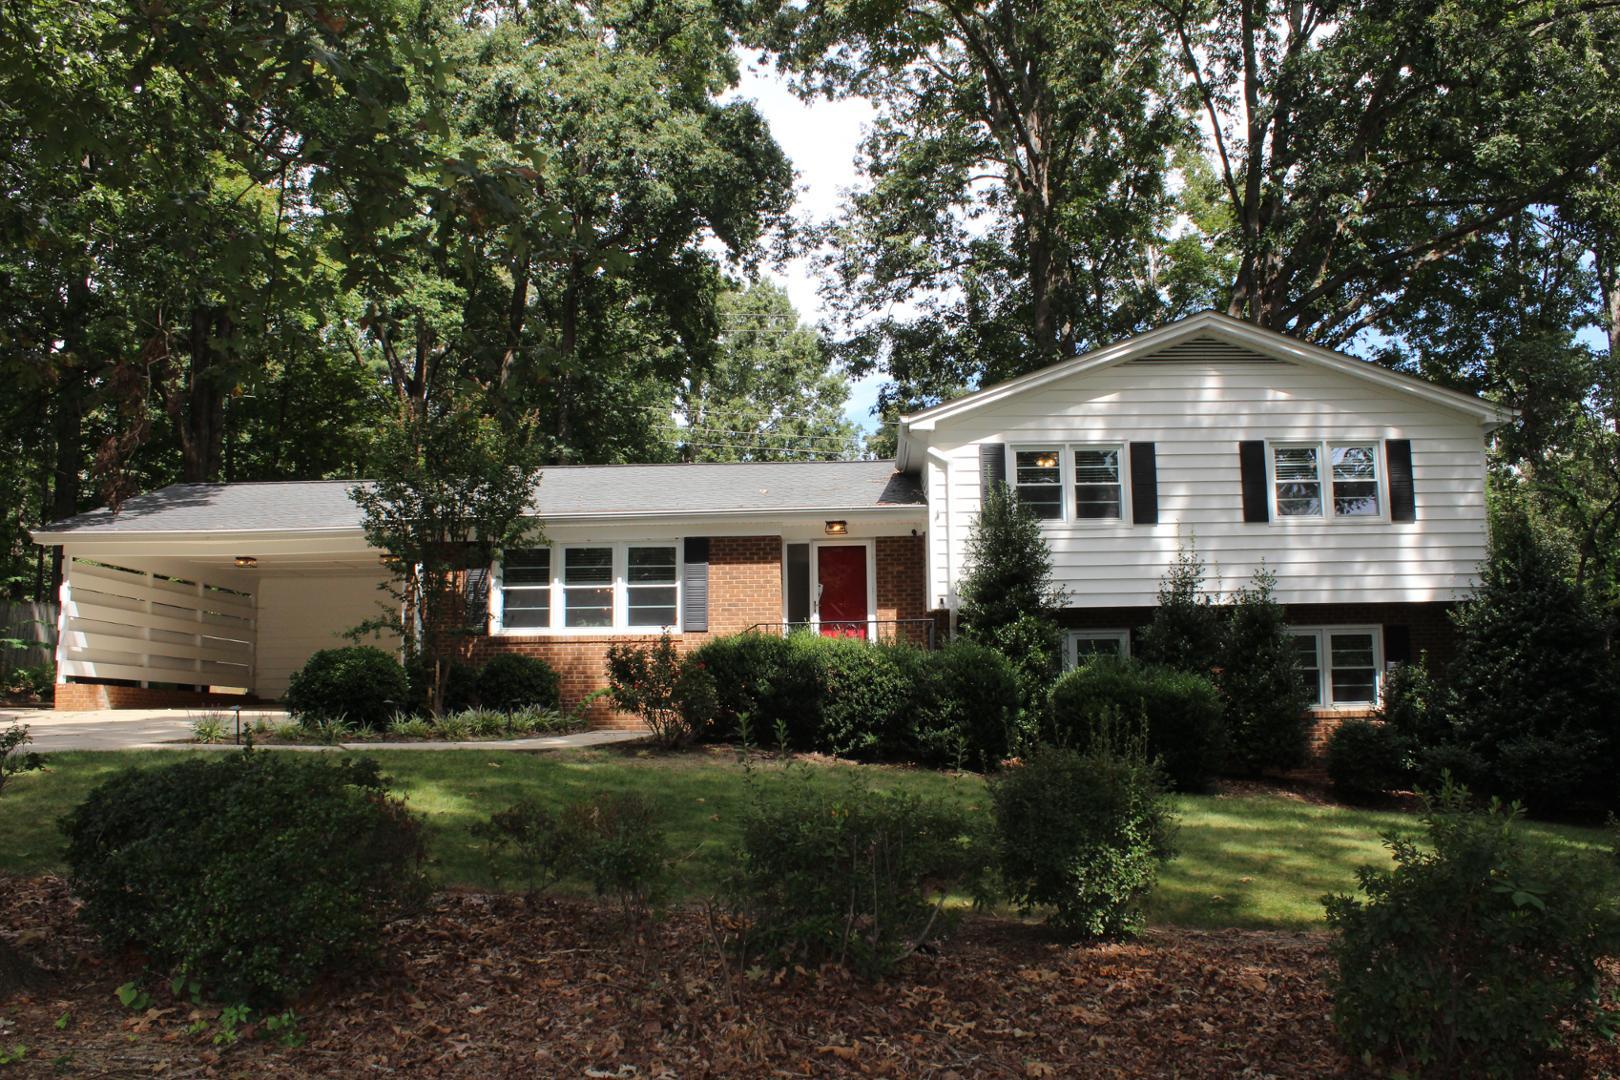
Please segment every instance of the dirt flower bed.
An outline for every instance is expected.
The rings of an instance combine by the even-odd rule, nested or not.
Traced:
[[[440,894],[428,913],[393,928],[384,970],[352,984],[325,988],[297,1008],[304,1046],[284,1047],[248,1027],[233,1045],[216,1046],[217,1012],[159,998],[141,1012],[120,1006],[114,991],[138,972],[138,957],[104,960],[74,919],[74,904],[61,880],[0,880],[0,895],[8,895],[6,933],[48,968],[45,985],[0,999],[0,1047],[27,1046],[20,1074],[266,1076],[326,1075],[684,1077],[838,1075],[961,1077],[1136,1076],[1313,1076],[1358,1074],[1332,1040],[1323,938],[1318,934],[1157,930],[1135,945],[1066,947],[1023,924],[974,918],[933,954],[914,958],[902,979],[863,985],[834,970],[767,976],[725,972],[710,946],[706,917],[695,911],[676,912],[638,936],[592,905],[468,894]],[[1600,1075],[1620,1069],[1615,1046],[1580,1044],[1553,1075]]]

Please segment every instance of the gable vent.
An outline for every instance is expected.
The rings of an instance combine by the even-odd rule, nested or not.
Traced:
[[[1224,364],[1259,364],[1274,365],[1286,362],[1262,355],[1246,348],[1213,338],[1200,337],[1173,345],[1148,356],[1126,362],[1132,365],[1157,365],[1171,363],[1206,365],[1215,363]]]

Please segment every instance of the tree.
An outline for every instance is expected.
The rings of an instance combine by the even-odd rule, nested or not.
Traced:
[[[1061,660],[1061,644],[1056,615],[1066,602],[1066,593],[1052,580],[1052,557],[1039,521],[1005,482],[987,486],[966,544],[967,568],[959,587],[961,632],[966,637],[999,650],[1017,669],[1025,713],[1040,707]]]
[[[1255,573],[1249,585],[1234,592],[1219,655],[1216,683],[1224,698],[1229,764],[1242,775],[1293,769],[1304,763],[1311,720],[1307,710],[1309,698],[1298,667],[1283,608],[1274,598],[1275,576],[1263,568]]]
[[[1224,612],[1217,606],[1215,595],[1205,590],[1205,564],[1192,543],[1180,549],[1158,588],[1158,603],[1150,623],[1139,635],[1139,654],[1145,660],[1206,677],[1217,664],[1221,645]]]
[[[477,397],[463,395],[432,400],[424,410],[401,408],[379,431],[371,459],[373,482],[355,487],[350,495],[361,509],[367,543],[388,555],[393,605],[385,605],[383,618],[358,630],[388,628],[402,635],[408,663],[421,663],[432,670],[431,709],[436,715],[442,711],[446,681],[458,638],[467,633],[466,570],[489,566],[497,550],[533,536],[525,516],[535,514],[533,500],[539,477],[539,454],[532,424],[504,425],[490,417]]]
[[[849,387],[841,372],[832,366],[819,335],[803,324],[784,291],[768,282],[754,281],[742,289],[728,289],[719,299],[719,315],[723,329],[714,367],[694,369],[676,403],[685,425],[674,432],[688,460],[711,461],[783,460],[832,460],[855,457],[860,451],[856,427],[843,416]]]
[[[999,381],[1209,302],[1205,283],[1179,277],[1195,260],[1167,258],[1174,213],[1170,180],[1176,149],[1189,143],[1191,128],[1177,99],[1168,49],[1147,4],[1125,0],[1067,5],[1015,0],[979,4],[947,0],[904,6],[873,0],[850,3],[770,4],[774,20],[763,39],[808,92],[864,95],[879,111],[860,155],[870,181],[829,229],[828,290],[850,335],[843,348],[858,371],[883,364],[900,385],[889,397],[903,404],[941,398],[980,381]]]

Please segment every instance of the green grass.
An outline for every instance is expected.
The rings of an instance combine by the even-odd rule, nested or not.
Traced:
[[[528,795],[554,805],[601,790],[635,790],[659,801],[685,894],[696,897],[711,891],[724,875],[747,795],[743,771],[730,753],[717,750],[675,755],[613,750],[538,753],[462,751],[374,751],[410,804],[427,819],[432,873],[442,884],[487,887],[497,884],[483,849],[469,834],[470,825]],[[1314,805],[1275,795],[1240,797],[1179,796],[1179,857],[1166,868],[1150,909],[1154,922],[1199,927],[1307,928],[1321,924],[1320,896],[1329,891],[1353,889],[1360,864],[1388,865],[1379,833],[1392,828],[1417,831],[1411,815]],[[47,772],[16,776],[0,796],[0,871],[27,874],[60,871],[62,842],[54,823],[101,780],[122,767],[150,767],[174,760],[186,751],[53,754]],[[813,782],[832,786],[860,770],[878,787],[902,788],[927,796],[957,799],[981,812],[988,805],[981,780],[920,770],[842,765],[814,765]],[[1605,831],[1535,823],[1526,828],[1546,844],[1597,851],[1611,842]],[[774,766],[755,769],[762,782],[773,780]],[[514,867],[507,866],[507,881],[518,880]]]

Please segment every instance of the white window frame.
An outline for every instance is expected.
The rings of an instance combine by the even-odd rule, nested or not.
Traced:
[[[1271,524],[1323,523],[1328,522],[1374,524],[1390,521],[1385,446],[1382,438],[1334,438],[1332,439],[1267,441],[1267,470],[1268,502]],[[1338,514],[1334,508],[1332,450],[1351,447],[1372,447],[1378,508],[1377,514],[1365,515]],[[1318,481],[1322,508],[1320,513],[1312,515],[1285,515],[1280,512],[1277,491],[1277,450],[1312,448],[1317,452]]]
[[[1120,643],[1120,659],[1129,659],[1131,655],[1131,631],[1127,628],[1110,628],[1106,629],[1093,629],[1071,630],[1065,632],[1063,644],[1063,670],[1072,670],[1079,666],[1078,642],[1082,640],[1113,640]]]
[[[1006,451],[1006,467],[1012,491],[1017,495],[1017,454],[1021,452],[1056,451],[1058,455],[1058,468],[1061,493],[1059,517],[1038,519],[1043,526],[1062,524],[1070,526],[1112,528],[1131,524],[1131,502],[1132,496],[1129,459],[1126,442],[1055,442],[1008,444]],[[1080,518],[1076,511],[1077,485],[1076,475],[1076,450],[1112,450],[1118,455],[1120,500],[1119,516],[1105,518]]]
[[[505,594],[507,587],[505,581],[506,560],[504,551],[490,569],[490,626],[494,629],[504,628]],[[556,579],[556,566],[557,552],[550,545],[538,544],[518,549],[528,551],[547,550],[550,575],[544,585],[529,583],[511,586],[514,590],[546,591],[548,600],[548,619],[554,621],[557,602]],[[551,622],[545,626],[525,627],[514,627],[512,633],[535,633],[548,632]]]
[[[1383,644],[1383,627],[1378,625],[1345,625],[1301,626],[1289,625],[1285,629],[1290,636],[1311,636],[1315,638],[1318,659],[1317,690],[1315,699],[1309,706],[1316,710],[1363,710],[1381,706],[1384,673]],[[1374,699],[1369,702],[1334,702],[1330,700],[1333,668],[1332,664],[1331,637],[1335,634],[1365,634],[1371,637],[1374,680]]]
[[[544,545],[529,545],[529,549],[545,546],[551,550],[551,589],[550,626],[506,627],[504,620],[504,558],[497,560],[491,570],[490,611],[491,635],[515,637],[645,636],[659,634],[666,629],[673,634],[683,633],[684,577],[684,546],[682,538],[648,538],[644,539],[605,541],[574,541]],[[628,550],[645,547],[672,548],[675,553],[675,623],[668,626],[629,625]],[[605,548],[612,550],[612,625],[596,627],[571,627],[566,625],[567,588],[563,582],[567,550]],[[575,589],[598,587],[575,585]]]

